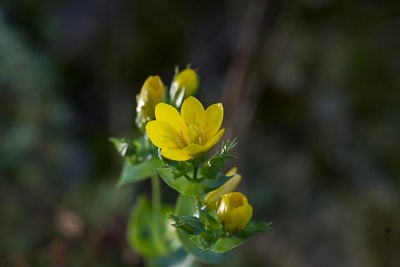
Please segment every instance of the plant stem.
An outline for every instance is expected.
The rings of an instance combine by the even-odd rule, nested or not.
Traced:
[[[155,218],[157,222],[161,222],[161,189],[159,177],[157,175],[153,175],[151,178],[152,192],[152,207],[154,218]]]
[[[193,179],[195,180],[197,179],[198,169],[198,165],[196,161],[194,161],[193,164],[194,167],[193,172]]]
[[[163,222],[161,204],[161,189],[160,180],[158,176],[156,175],[152,175],[151,177],[152,193],[152,199],[153,227],[154,225],[153,231],[155,231],[155,247],[156,245],[158,251],[164,253],[168,250],[165,246],[162,238],[164,229],[163,228]]]

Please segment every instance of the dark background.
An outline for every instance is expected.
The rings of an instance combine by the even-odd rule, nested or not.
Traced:
[[[115,189],[122,162],[106,138],[110,136],[133,137],[138,135],[134,125],[136,95],[147,76],[158,74],[169,86],[176,64],[183,68],[189,63],[200,72],[202,84],[198,96],[206,105],[221,101],[225,108],[225,138],[238,137],[239,144],[234,151],[240,158],[229,163],[237,165],[244,178],[240,190],[246,193],[254,209],[254,219],[274,222],[272,234],[255,236],[234,252],[234,262],[220,266],[316,266],[356,266],[369,267],[400,266],[400,20],[399,1],[349,1],[315,0],[288,1],[238,0],[213,1],[115,0],[2,0],[0,4],[0,241],[0,266],[26,267],[31,266],[143,266],[140,256],[130,250],[125,240],[126,221],[138,191],[149,193],[147,182]]]

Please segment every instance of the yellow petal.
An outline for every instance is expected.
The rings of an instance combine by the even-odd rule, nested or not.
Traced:
[[[187,68],[179,73],[176,79],[176,80],[179,84],[181,86],[185,88],[185,98],[194,94],[199,86],[199,80],[198,75],[196,71],[190,68]]]
[[[167,123],[163,121],[151,121],[146,124],[146,131],[150,139],[154,145],[160,148],[179,148],[178,140],[177,138],[178,134],[174,128],[170,125]]]
[[[181,149],[162,149],[160,154],[166,158],[177,161],[186,161],[192,158],[189,154],[185,152]]]
[[[204,152],[207,150],[204,146],[192,143],[193,144],[190,144],[182,150],[191,155],[194,155],[199,153]]]
[[[251,205],[248,204],[248,201],[246,196],[239,192],[232,192],[221,196],[221,203],[218,209],[217,214],[221,222],[224,226],[226,230],[231,231],[244,229],[250,220],[251,219],[253,210]]]
[[[186,127],[183,120],[178,111],[176,108],[170,105],[164,103],[160,103],[156,106],[155,111],[155,116],[158,122],[159,121],[163,121],[167,123],[173,127],[176,131],[176,132],[180,133],[181,131],[185,131]]]
[[[236,229],[241,230],[245,228],[250,220],[252,216],[252,212],[253,210],[251,205],[244,205],[234,209],[225,215],[224,221],[224,225],[225,227],[228,231],[232,231]]]
[[[227,171],[225,175],[227,176],[231,176],[237,174],[237,167],[236,166],[232,167],[228,172]]]
[[[191,96],[186,99],[185,100],[182,105],[181,112],[182,117],[186,125],[191,125],[191,124],[200,126],[204,124],[205,118],[205,111],[203,106],[200,101],[195,98]]]
[[[223,106],[220,102],[216,104],[211,105],[206,109],[205,114],[205,118],[204,127],[202,124],[201,127],[205,129],[205,137],[204,135],[205,140],[207,140],[214,136],[220,128],[223,120],[224,110],[223,111]]]
[[[233,167],[233,168],[225,174],[228,176],[234,175],[230,179],[221,186],[207,194],[204,200],[205,200],[206,203],[209,210],[211,210],[216,209],[219,204],[221,200],[221,196],[234,190],[235,190],[241,180],[241,176],[240,174],[236,174],[236,167]]]
[[[220,131],[208,140],[207,141],[204,145],[205,148],[206,146],[206,150],[208,150],[218,142],[224,133],[225,129],[221,129]]]
[[[152,90],[158,94],[163,94],[164,92],[164,87],[163,83],[161,79],[158,75],[154,75],[156,76],[149,76],[144,83],[142,89],[144,88],[147,90],[151,89]]]

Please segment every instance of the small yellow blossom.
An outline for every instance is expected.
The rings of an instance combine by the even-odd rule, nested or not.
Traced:
[[[171,85],[170,92],[170,97],[172,102],[178,107],[181,105],[183,100],[190,96],[193,96],[196,92],[199,86],[199,79],[198,75],[196,71],[190,68],[187,68],[177,74],[173,81]]]
[[[250,220],[252,216],[252,212],[253,210],[251,205],[249,205],[248,201],[246,196],[239,192],[232,192],[223,195],[221,202],[217,211],[217,214],[221,222],[224,226],[227,231],[232,232],[236,230],[241,230],[245,228]]]
[[[154,119],[155,117],[155,106],[160,102],[164,101],[164,90],[165,92],[164,86],[159,76],[149,76],[144,83],[141,89],[140,93],[137,97],[137,106],[136,110],[137,114],[136,119],[136,123],[140,130],[144,130],[146,123]]]
[[[233,166],[226,174],[226,176],[233,176],[228,181],[218,188],[208,193],[204,199],[207,206],[208,210],[212,210],[216,209],[219,205],[221,201],[221,196],[234,190],[235,190],[241,180],[241,175],[236,173],[238,168],[234,167]]]
[[[220,129],[223,118],[223,107],[221,103],[212,104],[205,110],[200,101],[193,97],[189,97],[183,102],[180,114],[176,108],[165,103],[159,103],[155,109],[155,116],[156,120],[150,121],[146,126],[146,131],[153,144],[161,149],[161,155],[169,159],[177,161],[185,161],[191,159],[196,155],[207,151],[218,142],[224,133],[224,129]]]

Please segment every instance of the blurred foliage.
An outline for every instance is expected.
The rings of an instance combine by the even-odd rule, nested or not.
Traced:
[[[152,72],[171,77],[175,65],[185,66],[189,62],[201,72],[204,98],[210,103],[222,95],[227,115],[234,118],[230,130],[240,140],[236,151],[247,194],[256,214],[265,214],[258,220],[273,221],[273,235],[257,237],[238,249],[234,261],[226,266],[398,266],[400,241],[400,138],[400,96],[399,1],[339,1],[327,0],[277,1],[207,1],[192,2],[179,0],[121,1],[49,1],[3,0],[0,5],[0,191],[2,199],[0,206],[0,266],[142,266],[142,262],[135,252],[129,251],[125,238],[125,225],[136,190],[115,189],[122,163],[107,140],[107,136],[130,136],[133,130],[135,97],[143,80]],[[265,12],[253,17],[251,7],[265,2]],[[238,41],[243,32],[247,33],[242,44]],[[246,17],[250,18],[250,28],[245,27]],[[251,27],[258,17],[260,27]],[[145,188],[149,185],[144,182],[138,185]]]

